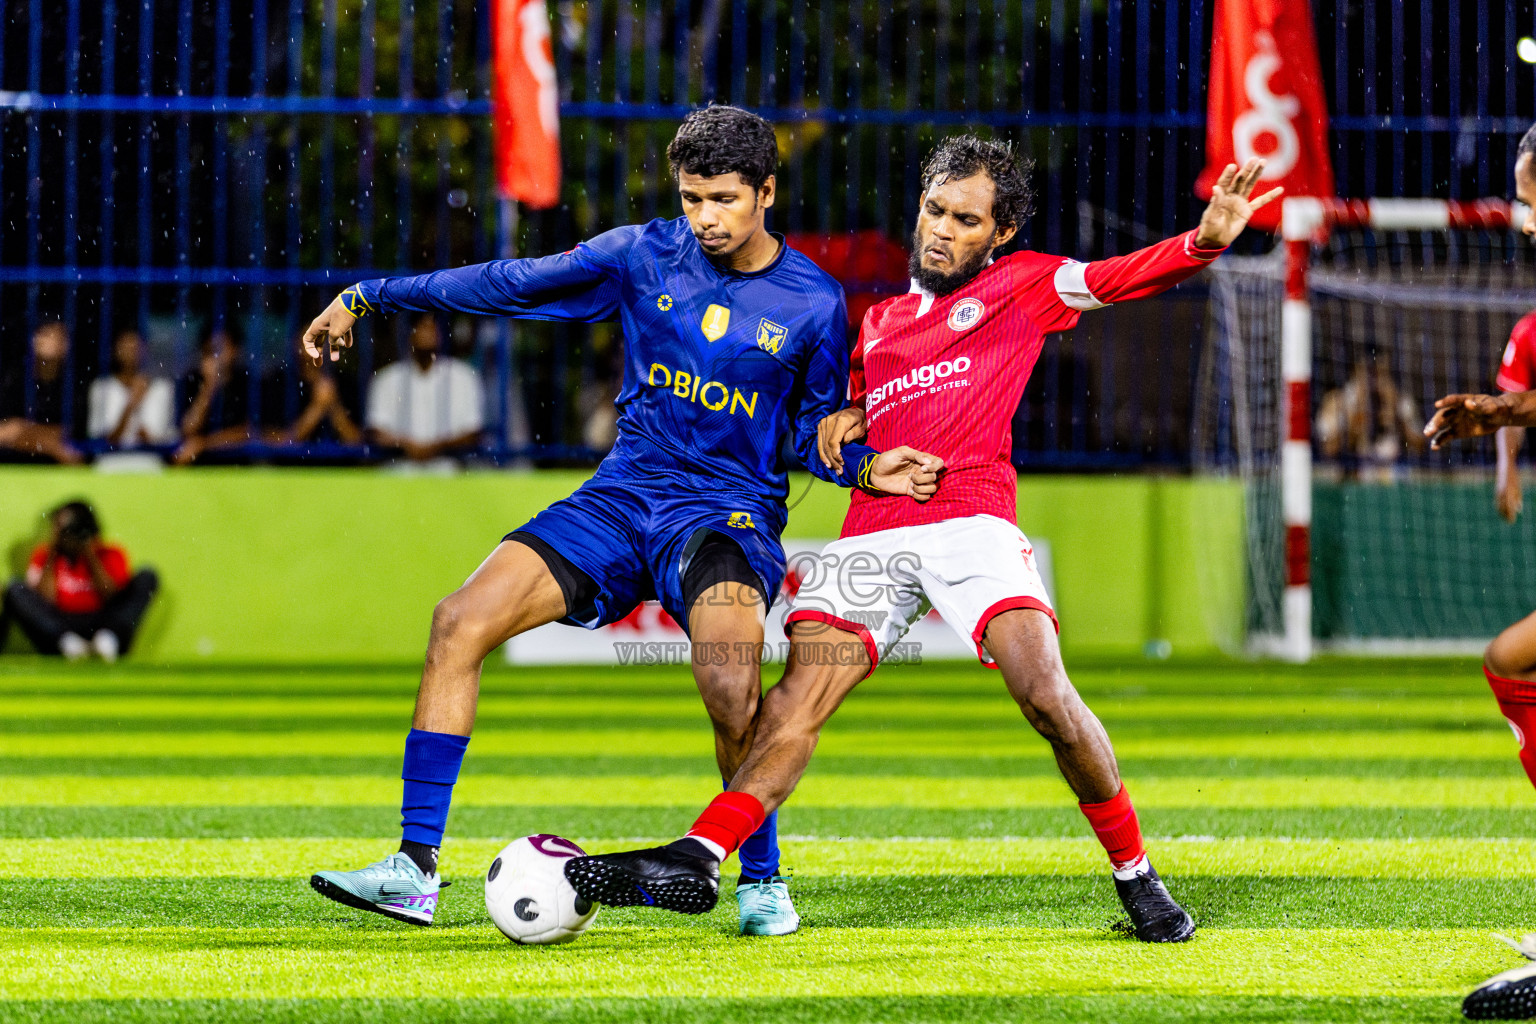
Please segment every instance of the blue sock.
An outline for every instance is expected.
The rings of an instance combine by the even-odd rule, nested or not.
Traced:
[[[402,804],[403,840],[433,847],[441,846],[451,800],[452,789],[457,780],[469,737],[418,730],[413,728],[407,736],[402,774],[404,785]]]
[[[773,811],[737,851],[738,860],[742,877],[753,879],[766,879],[778,875],[780,870],[780,852],[777,833],[777,811]]]

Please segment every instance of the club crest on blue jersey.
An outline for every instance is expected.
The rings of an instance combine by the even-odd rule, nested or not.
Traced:
[[[786,328],[765,318],[760,320],[757,335],[757,346],[772,354],[777,354],[787,338],[788,332]]]
[[[728,331],[731,313],[729,309],[717,304],[710,304],[706,310],[700,326],[703,334],[711,342],[719,340]]]
[[[734,512],[729,515],[726,526],[741,529],[754,529],[755,525],[749,512]]]

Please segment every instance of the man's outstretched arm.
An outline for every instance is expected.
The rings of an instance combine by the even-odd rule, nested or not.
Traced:
[[[1431,441],[1431,448],[1438,449],[1451,441],[1489,435],[1504,427],[1521,427],[1536,426],[1536,392],[1517,392],[1495,396],[1482,394],[1455,394],[1443,397],[1436,402],[1436,411],[1423,432]]]
[[[357,319],[371,312],[451,312],[536,319],[596,322],[612,319],[617,313],[624,255],[642,229],[632,226],[611,230],[562,254],[536,258],[494,261],[420,275],[362,281],[344,290],[307,329],[302,342],[307,356],[318,363],[322,346],[329,345],[333,361],[339,358],[341,348],[351,347],[351,330]]]
[[[1054,292],[1043,304],[1041,324],[1048,332],[1072,328],[1080,313],[1114,303],[1150,297],[1164,292],[1206,268],[1242,233],[1253,213],[1279,198],[1284,190],[1277,188],[1250,199],[1263,171],[1264,161],[1252,158],[1240,168],[1229,164],[1213,187],[1212,195],[1197,228],[1128,254],[1085,263],[1064,261],[1049,279],[1047,289]]]

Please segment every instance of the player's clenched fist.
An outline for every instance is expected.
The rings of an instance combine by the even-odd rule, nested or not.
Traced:
[[[942,459],[906,446],[899,446],[870,459],[870,464],[859,482],[862,489],[874,493],[909,496],[919,503],[925,503],[937,492],[939,475],[944,467]]]
[[[342,296],[338,296],[309,326],[303,335],[302,343],[305,353],[314,363],[319,364],[323,361],[322,346],[328,346],[331,361],[339,361],[341,349],[351,347],[353,342],[351,331],[358,317],[349,310]]]
[[[1500,427],[1533,425],[1536,421],[1536,392],[1521,392],[1496,396],[1477,394],[1455,394],[1443,397],[1436,402],[1436,411],[1424,430],[1425,436],[1431,437],[1431,447],[1437,449],[1445,442],[1494,434]]]

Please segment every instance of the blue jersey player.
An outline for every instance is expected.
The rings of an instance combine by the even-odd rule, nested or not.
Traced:
[[[441,311],[587,322],[621,320],[627,353],[616,444],[589,482],[508,535],[466,582],[437,606],[404,760],[401,851],[358,871],[321,871],[310,879],[315,890],[338,902],[416,924],[431,924],[440,888],[436,865],[451,795],[473,726],[482,660],[510,637],[555,620],[592,629],[623,618],[641,601],[656,597],[694,641],[694,676],[714,727],[718,768],[728,782],[748,753],[756,727],[764,614],[782,582],[787,483],[780,442],[788,435],[801,462],[822,478],[926,502],[937,486],[938,461],[906,447],[882,453],[850,444],[840,475],[814,457],[818,422],[844,404],[848,371],[845,302],[838,284],[764,228],[765,211],[774,201],[777,152],[772,126],[748,111],[718,105],[690,113],[667,150],[686,217],[611,230],[561,255],[490,263],[412,277],[366,281],[344,291],[304,334],[307,353],[318,361],[323,346],[346,345],[355,319],[372,311]],[[775,825],[771,819],[741,848],[738,890],[742,934],[787,934],[799,926],[779,865]]]

